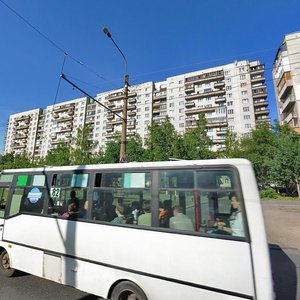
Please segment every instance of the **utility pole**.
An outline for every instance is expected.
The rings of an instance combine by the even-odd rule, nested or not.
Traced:
[[[128,97],[129,76],[127,73],[127,61],[125,56],[121,50],[113,39],[110,32],[109,31],[105,26],[103,29],[104,34],[108,36],[111,40],[122,56],[124,60],[125,64],[124,81],[124,91],[123,106],[122,127],[121,138],[120,151],[119,162],[122,163],[127,162],[128,160],[126,153],[127,132],[127,117]]]

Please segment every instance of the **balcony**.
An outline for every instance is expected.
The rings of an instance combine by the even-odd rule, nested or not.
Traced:
[[[222,79],[224,79],[224,74],[223,70],[218,70],[220,71],[216,71],[203,74],[190,77],[186,78],[185,81],[187,83],[200,83],[210,81],[214,81]]]
[[[254,122],[259,123],[271,123],[271,119],[269,118],[258,118],[254,120],[256,121]]]
[[[280,114],[281,114],[288,111],[295,103],[295,99],[290,97],[288,97],[283,103],[280,108]]]
[[[288,114],[283,120],[284,123],[288,123],[292,121],[292,120],[297,118],[297,116],[292,112]],[[291,125],[294,127],[294,124]]]
[[[128,108],[128,110],[135,110],[136,109],[136,105],[129,105]]]
[[[117,112],[122,112],[123,110],[123,106],[118,106],[113,109],[111,110],[114,112],[119,113]]]
[[[185,92],[188,93],[196,91],[195,90],[194,84],[190,83],[189,84],[185,84]]]
[[[185,107],[188,109],[190,109],[194,107],[195,107],[195,103],[192,101],[187,102],[185,103]]]
[[[15,141],[16,140],[20,140],[27,139],[27,137],[29,136],[25,135],[18,134],[14,136]]]
[[[53,111],[56,113],[65,111],[69,111],[74,110],[74,103],[70,104],[68,104],[55,107],[54,107]]]
[[[214,88],[223,88],[225,85],[224,81],[218,81],[214,83]]]
[[[226,135],[226,132],[228,131],[224,130],[217,130],[216,133],[217,136],[222,136]]]
[[[267,106],[268,105],[268,101],[267,101],[263,99],[259,100],[255,100],[253,104],[255,106],[253,107]]]
[[[224,144],[225,142],[225,138],[221,137],[219,138],[213,138],[213,143],[216,144]]]
[[[255,76],[251,76],[251,83],[253,84],[260,83],[264,84],[265,82],[265,77],[261,75],[253,75]]]
[[[213,106],[211,107],[198,108],[191,110],[189,110],[185,112],[187,114],[185,115],[198,114],[202,112],[211,112],[215,111],[216,108],[218,108],[218,106]]]
[[[289,72],[291,71],[283,73],[283,74],[277,86],[277,91],[279,100],[280,99],[285,99],[290,92],[293,86],[291,72]]]
[[[264,65],[260,65],[256,66],[250,67],[250,72],[251,76],[257,75],[263,73],[264,71]]]
[[[116,106],[114,102],[110,102],[107,104],[107,108],[108,107],[111,109],[115,107]]]
[[[128,101],[129,104],[135,104],[137,100],[135,99],[137,98],[129,98]]]
[[[114,125],[118,125],[122,124],[122,119],[117,119],[119,120],[115,120],[110,123]]]
[[[167,98],[167,94],[165,90],[164,92],[155,92],[154,95],[153,99],[157,100],[160,99],[165,99]]]
[[[26,148],[26,144],[23,144],[19,143],[21,144],[16,143],[12,145],[12,148],[17,149]]]
[[[210,128],[221,127],[227,127],[228,125],[227,121],[225,122],[211,122],[207,123],[206,127]]]
[[[63,116],[59,116],[61,117],[56,120],[58,124],[59,123],[73,120],[73,117],[69,116],[65,116],[67,115]]]
[[[217,90],[213,91],[212,89],[212,91],[200,93],[196,93],[187,95],[185,97],[186,100],[190,100],[203,98],[208,97],[224,95],[225,94],[225,90]]]
[[[266,98],[267,96],[267,92],[266,88],[256,88],[254,91],[254,88],[252,93],[253,99],[262,98]]]
[[[59,132],[65,132],[72,131],[72,126],[68,125],[70,126],[61,127]]]
[[[133,117],[136,116],[136,112],[134,111],[129,111],[128,114],[129,117]]]
[[[107,99],[110,101],[120,100],[124,98],[124,93],[122,92],[115,92],[117,93],[113,93],[109,95],[108,95]]]
[[[226,98],[224,97],[218,97],[216,98],[215,99],[215,103],[221,103],[226,102]]]
[[[109,120],[113,120],[115,117],[115,115],[111,113],[107,114],[107,119]]]
[[[107,126],[106,129],[107,132],[113,132],[113,128],[114,130],[113,126]]]
[[[24,116],[17,117],[14,119],[16,122],[23,121],[27,120],[28,123],[31,118],[31,116],[27,115],[22,115]]]
[[[270,113],[269,109],[265,108],[259,108],[261,109],[256,109],[254,112],[255,115],[269,115],[269,111]]]

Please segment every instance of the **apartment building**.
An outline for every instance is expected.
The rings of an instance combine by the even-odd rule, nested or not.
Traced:
[[[178,75],[159,82],[147,82],[130,86],[128,98],[127,134],[128,138],[138,132],[143,141],[147,137],[149,124],[153,122],[162,123],[167,115],[178,133],[183,134],[187,129],[195,126],[200,113],[204,113],[207,121],[208,136],[213,140],[213,150],[221,149],[224,145],[226,130],[234,132],[239,137],[247,137],[259,122],[269,122],[269,113],[264,73],[264,65],[257,61],[250,62],[245,60],[216,67]],[[64,102],[41,109],[24,112],[10,116],[6,138],[5,153],[13,152],[18,153],[25,151],[37,159],[45,156],[49,150],[54,149],[59,143],[64,142],[72,145],[78,128],[89,125],[89,138],[97,143],[96,151],[101,148],[117,134],[121,132],[122,124],[123,89],[118,89],[101,93],[96,95],[97,100],[108,107],[110,111],[91,100],[85,97]],[[23,139],[19,139],[21,128],[29,130],[22,134]]]
[[[298,132],[300,133],[300,31],[295,33],[287,34],[278,50],[273,66],[273,70],[272,71],[277,103],[278,112],[280,124],[288,124]]]

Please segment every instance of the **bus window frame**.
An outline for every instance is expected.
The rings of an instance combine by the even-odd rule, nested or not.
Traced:
[[[193,235],[210,238],[225,239],[244,242],[251,243],[251,239],[248,225],[247,212],[245,206],[243,194],[241,184],[240,175],[238,169],[233,165],[203,165],[201,166],[192,166],[186,167],[186,166],[163,168],[157,168],[158,176],[158,183],[157,187],[159,193],[159,190],[175,190],[190,191],[195,192],[199,191],[220,192],[221,190],[217,188],[213,189],[204,189],[197,187],[196,180],[196,175],[197,171],[223,171],[225,170],[232,171],[234,181],[236,186],[230,189],[226,189],[227,192],[234,191],[240,200],[240,201],[243,214],[245,237],[241,237],[229,235],[225,235],[210,233],[210,234],[194,231],[187,231],[183,232],[174,230],[167,228],[157,228],[165,232],[179,234],[189,235]],[[159,172],[164,171],[176,171],[183,170],[181,171],[189,170],[195,172],[194,179],[194,188],[160,188],[160,181]],[[158,204],[159,199],[157,199]],[[153,229],[155,228],[149,227]]]

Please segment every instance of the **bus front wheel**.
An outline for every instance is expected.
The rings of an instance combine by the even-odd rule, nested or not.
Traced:
[[[10,265],[10,259],[8,254],[6,250],[3,250],[0,254],[0,274],[5,276],[7,277],[11,277],[15,273],[15,269],[11,268]]]
[[[147,298],[143,291],[138,286],[133,283],[129,281],[125,281],[120,283],[114,288],[111,296],[111,300],[147,300]]]

